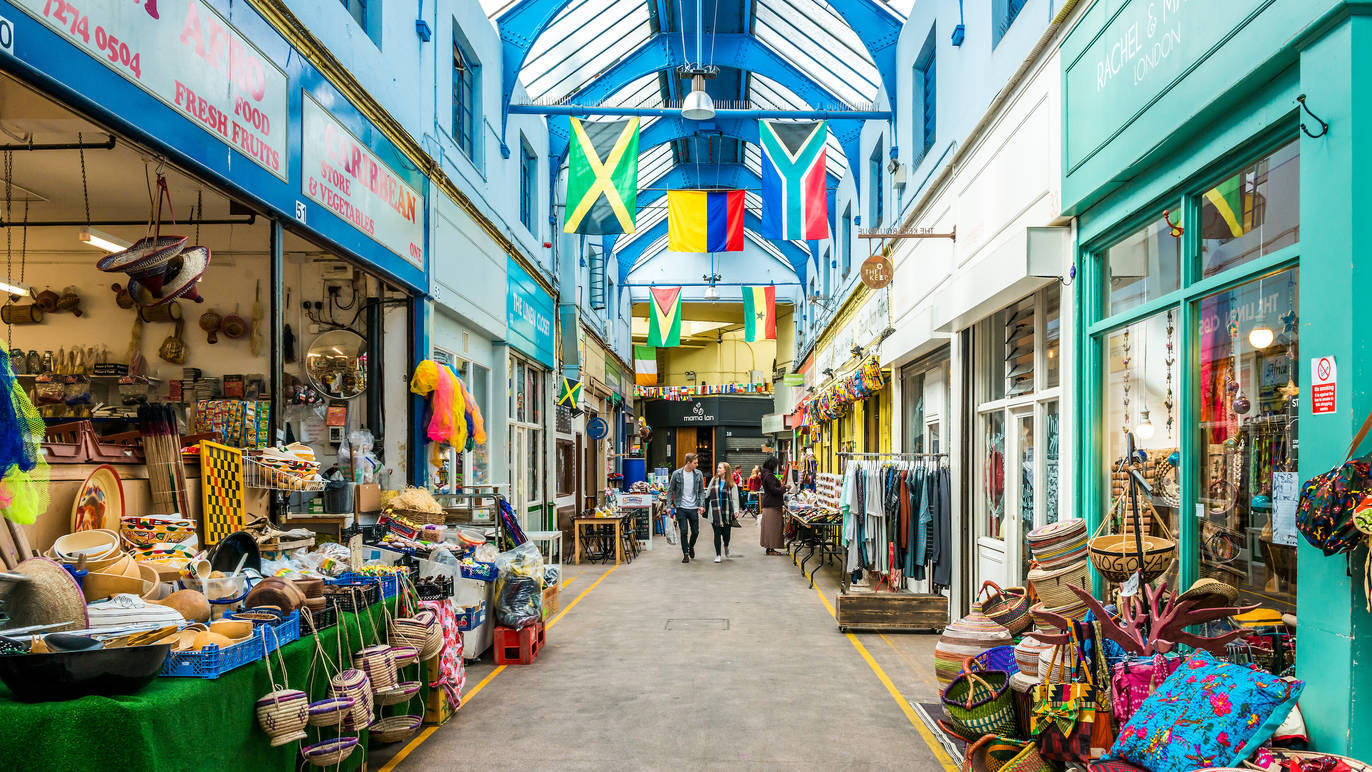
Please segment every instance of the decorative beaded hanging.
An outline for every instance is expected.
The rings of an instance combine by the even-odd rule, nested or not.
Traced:
[[[1130,372],[1131,356],[1130,331],[1125,329],[1123,335],[1123,400],[1122,433],[1129,434],[1130,411],[1131,370]]]
[[[1169,439],[1173,437],[1174,421],[1174,411],[1173,368],[1175,363],[1174,346],[1174,324],[1173,311],[1169,309],[1166,315],[1166,337],[1165,341],[1166,353],[1165,361],[1166,373],[1166,392],[1165,403],[1167,431]]]

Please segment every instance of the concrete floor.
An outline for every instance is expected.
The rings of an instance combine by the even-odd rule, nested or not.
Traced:
[[[775,769],[955,769],[926,742],[923,727],[907,713],[847,635],[839,634],[824,601],[787,557],[766,557],[757,545],[757,524],[745,518],[745,528],[735,531],[736,559],[715,565],[708,525],[696,547],[702,559],[683,566],[680,550],[661,537],[631,565],[566,565],[561,606],[577,603],[548,630],[548,643],[534,666],[494,669],[488,658],[468,665],[467,692],[458,716],[417,743],[373,750],[372,769],[399,759],[400,769]],[[859,634],[853,637],[886,675],[902,701],[937,702],[932,656],[936,635]],[[816,584],[832,604],[837,585],[833,568],[821,569]]]

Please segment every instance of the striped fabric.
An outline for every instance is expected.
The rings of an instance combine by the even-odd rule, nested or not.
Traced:
[[[1075,518],[1060,521],[1031,531],[1025,537],[1034,560],[1041,568],[1048,569],[1062,567],[1085,560],[1087,556],[1087,532],[1085,519]]]

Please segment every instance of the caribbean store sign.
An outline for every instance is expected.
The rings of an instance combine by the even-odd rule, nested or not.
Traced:
[[[220,139],[283,180],[287,179],[285,162],[288,115],[288,77],[216,11],[198,0],[12,0],[15,4],[97,60],[183,114]]]
[[[424,268],[424,229],[420,194],[368,149],[332,115],[307,94],[302,103],[304,193],[388,249],[420,268]]]

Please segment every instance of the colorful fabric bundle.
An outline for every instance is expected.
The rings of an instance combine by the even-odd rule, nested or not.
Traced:
[[[465,445],[467,434],[465,399],[466,389],[448,367],[439,365],[431,360],[424,360],[417,366],[410,385],[411,392],[423,396],[429,396],[429,407],[430,417],[426,427],[426,435],[430,441],[448,445],[455,448],[461,448]]]
[[[463,650],[463,638],[458,627],[455,609],[451,597],[436,601],[420,601],[420,607],[434,610],[441,628],[444,644],[439,657],[439,665],[436,679],[428,683],[430,688],[441,688],[451,708],[455,710],[461,706],[461,694],[465,687],[466,677]]]
[[[12,369],[9,353],[0,343],[0,514],[15,522],[29,525],[48,507],[48,465],[42,455],[41,446],[46,436],[44,422],[18,381]]]

